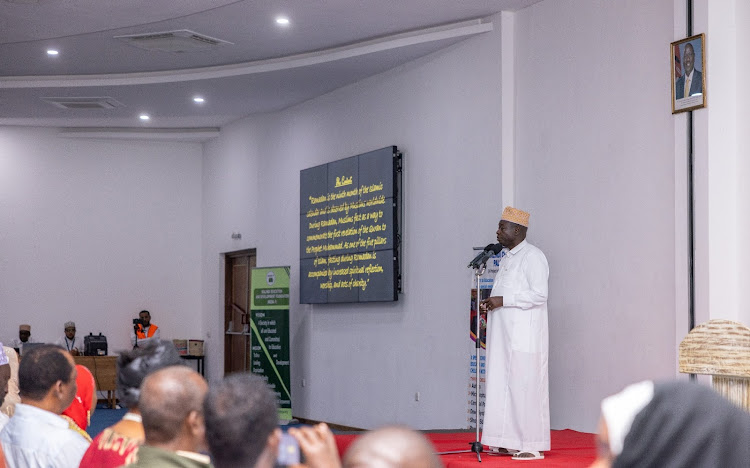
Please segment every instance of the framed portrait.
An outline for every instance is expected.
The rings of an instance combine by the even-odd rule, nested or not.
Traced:
[[[671,72],[672,104],[672,113],[685,112],[706,106],[706,90],[705,81],[706,77],[705,60],[705,41],[704,34],[700,34],[671,43],[670,49],[672,60]]]

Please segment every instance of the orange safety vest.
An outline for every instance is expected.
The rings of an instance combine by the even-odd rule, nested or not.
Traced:
[[[138,325],[138,330],[136,333],[136,335],[138,339],[142,339],[149,338],[153,336],[158,327],[156,325],[150,324],[148,332],[148,336],[145,336],[147,335],[143,333],[143,327],[142,325]]]

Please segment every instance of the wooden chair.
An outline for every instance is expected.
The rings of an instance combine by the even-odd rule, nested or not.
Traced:
[[[679,372],[711,375],[713,388],[718,392],[739,406],[750,411],[750,328],[736,322],[725,320],[715,319],[704,323],[694,328],[682,341],[679,346]]]

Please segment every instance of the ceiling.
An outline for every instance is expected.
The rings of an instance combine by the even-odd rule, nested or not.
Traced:
[[[280,110],[381,72],[493,28],[487,17],[503,10],[517,11],[541,0],[124,0],[0,0],[0,125],[24,125],[62,127],[70,136],[160,134],[167,139],[205,139],[215,135],[219,127],[250,114]],[[181,50],[183,42],[199,48],[180,52],[144,49],[141,43],[150,42],[165,47],[165,35],[135,41],[138,47],[117,36],[150,35],[175,31],[188,31],[166,35],[169,47]],[[48,101],[63,97],[74,103],[61,107]],[[276,17],[288,17],[289,25],[277,25]],[[103,105],[84,98],[109,98]],[[206,99],[202,104],[193,102],[195,95]],[[55,57],[47,54],[48,48],[59,51]],[[143,112],[151,117],[147,121],[138,119]]]

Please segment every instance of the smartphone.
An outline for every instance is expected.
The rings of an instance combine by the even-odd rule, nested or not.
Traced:
[[[299,465],[301,462],[301,455],[300,448],[296,439],[290,435],[284,432],[282,434],[278,449],[276,466],[284,466]]]

